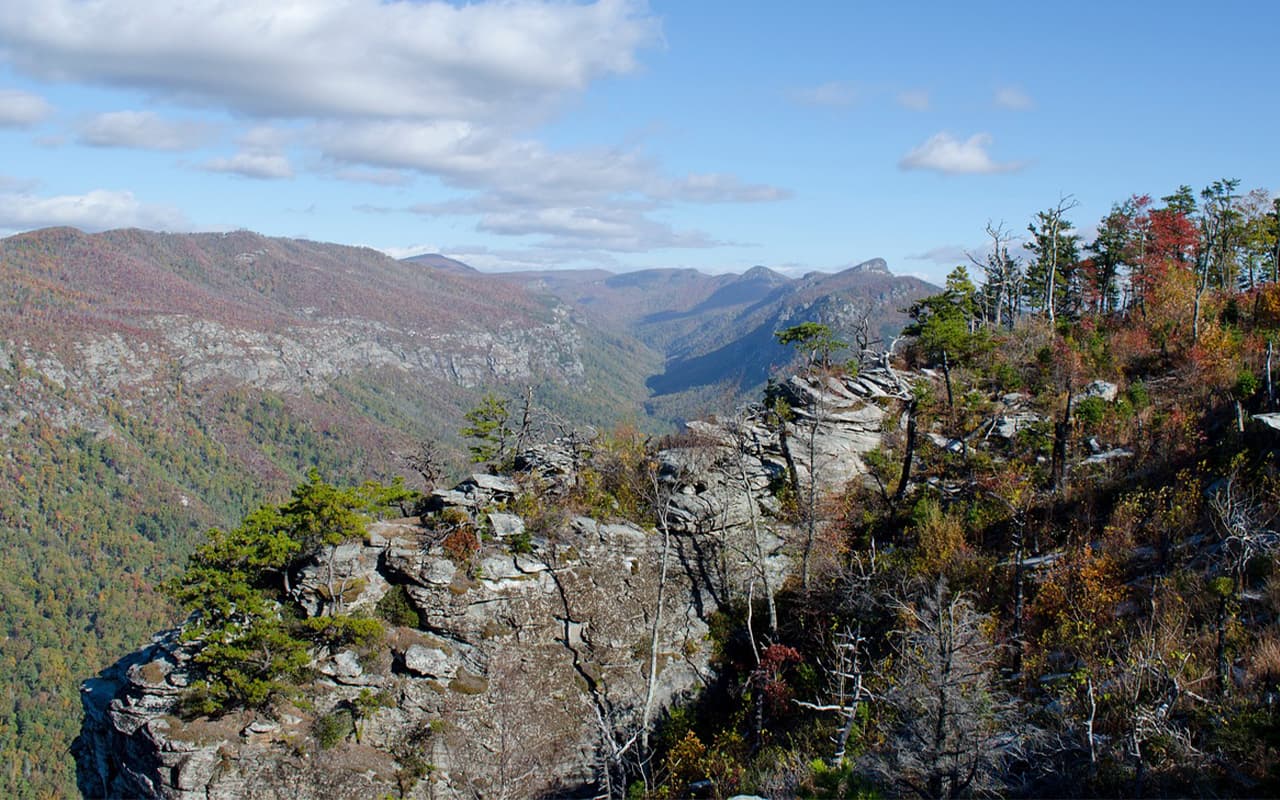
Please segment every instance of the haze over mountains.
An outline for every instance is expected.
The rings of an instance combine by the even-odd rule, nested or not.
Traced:
[[[181,565],[194,539],[210,525],[229,526],[265,498],[278,497],[312,465],[337,482],[410,474],[400,456],[424,439],[440,441],[460,471],[462,415],[490,388],[509,397],[530,385],[539,404],[578,422],[606,426],[627,418],[659,430],[675,419],[738,401],[794,356],[772,339],[776,328],[813,318],[840,328],[866,314],[880,330],[900,327],[902,309],[933,288],[913,278],[895,278],[874,261],[842,273],[791,279],[760,266],[739,275],[710,275],[690,270],[651,270],[616,275],[599,270],[488,275],[441,255],[398,261],[371,249],[263,236],[244,231],[221,234],[163,234],[131,229],[92,234],[56,227],[0,239],[0,489],[8,499],[0,526],[0,596],[11,599],[0,612],[0,663],[8,665],[0,714],[0,753],[17,765],[14,781],[0,781],[0,795],[30,795],[29,773],[60,794],[72,791],[66,751],[78,721],[77,683],[173,620],[173,610],[152,588]]]

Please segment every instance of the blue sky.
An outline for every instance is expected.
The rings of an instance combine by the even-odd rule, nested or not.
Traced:
[[[1218,177],[1239,177],[1244,189],[1280,190],[1280,87],[1275,46],[1280,4],[1265,2],[996,3],[734,2],[383,2],[376,0],[200,0],[159,4],[149,0],[5,0],[0,18],[0,234],[62,223],[90,230],[127,226],[180,231],[247,228],[265,233],[373,246],[396,255],[440,251],[486,269],[691,266],[710,271],[740,271],[758,263],[788,271],[831,270],[879,255],[896,271],[937,279],[983,245],[988,219],[1022,231],[1035,211],[1074,194],[1073,219],[1085,234],[1111,204],[1135,193],[1168,194],[1184,183],[1198,189]]]

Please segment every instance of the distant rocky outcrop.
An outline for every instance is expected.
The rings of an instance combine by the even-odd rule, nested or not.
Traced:
[[[657,618],[653,713],[715,679],[709,617],[759,586],[780,587],[793,567],[795,533],[783,520],[777,495],[787,482],[814,473],[825,490],[860,474],[860,455],[880,444],[881,403],[900,386],[898,375],[873,370],[855,379],[794,379],[784,388],[795,415],[782,431],[762,409],[690,425],[687,433],[657,455],[656,489],[671,542],[660,614],[658,603],[664,535],[625,519],[573,515],[558,508],[556,498],[575,478],[577,458],[566,441],[539,444],[516,460],[523,469],[512,476],[475,474],[452,489],[435,493],[425,516],[371,524],[364,540],[318,551],[292,578],[292,597],[303,614],[319,615],[338,591],[347,612],[383,613],[391,599],[408,608],[413,620],[397,617],[383,645],[369,651],[340,647],[315,652],[312,680],[272,712],[236,711],[217,718],[183,718],[178,705],[183,690],[195,679],[190,646],[171,630],[83,685],[84,724],[75,748],[80,790],[89,797],[239,798],[444,797],[524,797],[598,786],[614,754],[639,728],[648,692],[648,668]],[[460,560],[441,536],[443,520],[476,527],[483,545],[470,559]],[[377,706],[322,748],[316,731],[372,694],[385,700]]]
[[[852,272],[871,273],[877,273],[887,275],[892,274],[885,260],[881,258],[874,258],[858,263],[848,270]]]

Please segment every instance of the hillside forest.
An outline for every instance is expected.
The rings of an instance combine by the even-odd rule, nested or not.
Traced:
[[[1241,193],[1236,180],[1221,180],[1197,193],[1186,187],[1158,200],[1138,195],[1115,205],[1086,242],[1070,220],[1071,197],[1032,217],[1020,256],[1014,231],[992,224],[988,254],[952,271],[943,292],[914,304],[898,357],[920,377],[885,429],[885,445],[867,460],[871,473],[837,493],[791,507],[803,530],[818,531],[807,569],[780,590],[777,626],[758,649],[748,645],[747,609],[723,632],[721,687],[665,722],[647,795],[677,797],[697,788],[717,797],[745,791],[771,797],[1154,796],[1270,796],[1280,792],[1276,699],[1280,684],[1277,447],[1274,346],[1280,327],[1280,204],[1264,192]],[[809,350],[809,370],[847,373],[837,341]]]

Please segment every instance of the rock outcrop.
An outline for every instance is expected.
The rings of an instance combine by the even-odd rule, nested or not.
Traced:
[[[878,445],[882,397],[897,387],[891,376],[872,373],[855,379],[788,383],[794,415],[781,437],[762,412],[692,425],[679,444],[661,452],[652,485],[661,511],[648,529],[623,519],[582,516],[557,507],[558,489],[573,481],[578,458],[553,443],[517,459],[530,470],[513,477],[479,474],[433,496],[423,517],[371,524],[363,540],[318,550],[291,578],[292,598],[307,617],[337,611],[380,615],[389,621],[384,642],[376,648],[337,647],[315,651],[310,681],[269,712],[235,711],[218,718],[184,717],[179,706],[184,688],[197,679],[190,646],[171,630],[83,685],[84,725],[74,749],[84,795],[183,798],[280,798],[526,796],[597,786],[623,745],[664,707],[704,686],[715,677],[708,617],[765,585],[777,590],[791,570],[793,531],[783,522],[776,494],[796,475],[815,468],[825,486],[858,475],[860,454]],[[461,525],[478,534],[479,551],[461,555],[446,542]]]

